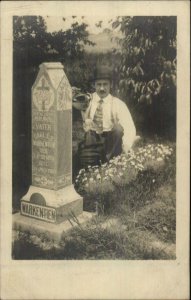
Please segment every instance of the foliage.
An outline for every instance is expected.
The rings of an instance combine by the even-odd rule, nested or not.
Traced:
[[[148,133],[153,133],[165,136],[175,137],[176,107],[176,17],[139,17],[118,17],[113,23],[113,28],[119,28],[124,35],[119,41],[121,48],[115,52],[121,55],[121,63],[115,70],[119,83],[118,87],[121,98],[126,100],[126,102],[132,111],[137,122],[138,129]]]
[[[46,59],[46,54],[48,50],[48,42],[46,32],[46,25],[43,18],[39,16],[25,16],[21,17],[15,16],[13,19],[13,45],[14,65],[21,68],[28,66],[37,66],[41,62]]]
[[[84,23],[80,24],[78,22],[74,22],[69,29],[65,30],[62,29],[53,33],[47,32],[46,24],[44,20],[41,16],[20,16],[22,17],[14,16],[14,22],[13,31],[14,43],[13,48],[15,57],[14,61],[21,63],[22,67],[24,65],[28,67],[33,66],[31,67],[37,66],[44,61],[59,61],[64,62],[68,60],[71,61],[75,58],[75,59],[79,59],[83,57],[84,51],[84,45],[88,44],[93,46],[93,43],[88,40],[88,35],[87,27],[88,25]]]

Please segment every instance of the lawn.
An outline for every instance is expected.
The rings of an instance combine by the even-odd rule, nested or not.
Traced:
[[[44,236],[32,236],[28,233],[15,232],[13,244],[13,259],[124,259],[128,260],[169,259],[175,259],[176,227],[176,153],[175,144],[156,138],[153,140],[141,139],[135,148],[133,153],[127,157],[123,155],[100,167],[89,168],[86,170],[75,171],[74,180],[76,190],[84,197],[84,210],[96,213],[95,217],[88,223],[82,226],[78,225],[68,234],[64,236],[58,245]],[[77,145],[83,134],[81,121],[75,121],[73,125],[73,153],[75,154],[77,149]]]

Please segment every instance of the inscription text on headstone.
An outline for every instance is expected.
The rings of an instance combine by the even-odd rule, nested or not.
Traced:
[[[35,218],[53,223],[57,222],[56,221],[56,211],[54,208],[43,206],[38,206],[40,205],[29,203],[31,202],[22,201],[21,204],[21,214],[27,216],[29,216]]]

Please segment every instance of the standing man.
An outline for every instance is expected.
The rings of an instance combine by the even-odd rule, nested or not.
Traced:
[[[86,133],[84,144],[84,150],[79,148],[79,153],[84,160],[84,154],[86,160],[90,162],[89,164],[95,163],[93,157],[91,160],[91,154],[96,157],[95,153],[99,151],[99,160],[103,162],[108,161],[112,158],[119,155],[124,151],[126,154],[131,148],[136,136],[136,130],[130,113],[125,103],[119,99],[110,94],[111,84],[111,71],[109,67],[105,66],[101,66],[96,69],[94,80],[95,82],[95,93],[93,93],[88,107],[84,115],[84,129]],[[88,145],[89,147],[89,153],[88,150]]]

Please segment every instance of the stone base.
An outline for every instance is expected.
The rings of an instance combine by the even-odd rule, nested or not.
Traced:
[[[83,211],[83,198],[77,193],[72,185],[66,187],[59,190],[53,190],[41,188],[40,187],[30,186],[30,187],[26,195],[23,196],[21,200],[21,214],[29,217],[42,220],[47,222],[54,223],[59,223],[64,221],[73,216],[79,216]]]
[[[13,214],[12,218],[13,222],[13,230],[18,231],[30,233],[31,235],[35,235],[39,236],[42,235],[47,237],[47,239],[52,240],[56,242],[60,241],[62,236],[63,236],[76,226],[80,226],[77,224],[83,224],[89,221],[95,214],[87,212],[84,211],[76,220],[71,218],[59,224],[53,224],[31,218],[24,216],[19,213]]]

